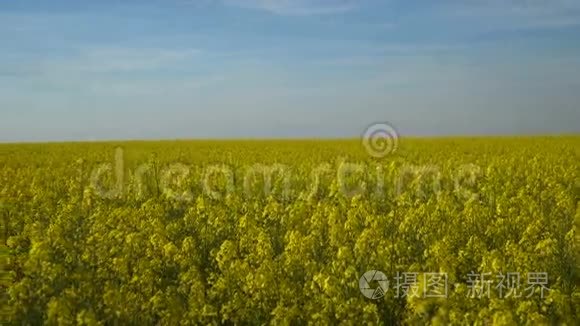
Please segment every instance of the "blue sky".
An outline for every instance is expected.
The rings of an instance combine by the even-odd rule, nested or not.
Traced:
[[[389,121],[403,135],[541,134],[580,132],[580,0],[479,0],[409,1],[387,0],[161,0],[20,0],[0,2],[0,141],[10,141],[246,137],[344,137],[360,135],[371,123]]]

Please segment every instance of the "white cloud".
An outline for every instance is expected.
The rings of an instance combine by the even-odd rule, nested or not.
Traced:
[[[355,8],[362,0],[222,0],[226,4],[249,8],[263,10],[276,14],[283,15],[314,15],[335,14],[349,11]]]
[[[519,30],[522,29],[541,29],[562,28],[576,26],[580,25],[580,1],[575,0],[486,0],[473,0],[469,1],[460,1],[452,5],[452,8],[447,7],[446,11],[457,17],[489,21],[499,28]]]
[[[196,49],[171,49],[151,48],[107,47],[89,46],[91,47],[69,48],[60,54],[47,56],[39,55],[28,56],[23,59],[14,54],[9,53],[4,59],[8,58],[7,64],[0,64],[0,75],[13,76],[32,76],[90,74],[148,72],[177,67],[192,63],[202,52]]]
[[[79,49],[78,53],[72,61],[60,63],[66,71],[72,70],[82,72],[124,72],[159,69],[176,64],[191,59],[202,52],[196,49],[183,49],[175,50],[148,48],[106,47],[89,47]]]
[[[40,58],[34,64],[26,63],[20,63],[11,69],[3,69],[0,65],[0,77],[14,77],[13,82],[25,88],[41,88],[59,92],[64,91],[68,92],[72,91],[91,94],[125,96],[158,95],[184,93],[220,82],[222,78],[212,73],[186,74],[182,68],[199,66],[203,63],[198,57],[202,55],[202,51],[195,49],[177,49],[143,48],[100,46],[89,46],[71,50],[65,55]]]
[[[176,95],[190,94],[194,91],[221,82],[224,78],[212,75],[212,76],[195,77],[195,76],[182,79],[158,80],[113,80],[104,78],[86,81],[84,88],[90,93],[104,96],[108,95],[121,96],[165,96],[169,97]]]

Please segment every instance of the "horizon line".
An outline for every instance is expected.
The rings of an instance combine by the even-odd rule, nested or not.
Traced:
[[[364,138],[360,135],[356,136],[318,137],[315,136],[309,137],[212,137],[178,138],[150,138],[102,139],[96,139],[92,140],[84,139],[67,140],[63,139],[7,141],[0,140],[0,145],[12,145],[27,144],[31,145],[40,144],[52,144],[105,143],[131,143],[154,142],[201,142],[205,141],[214,142],[262,142],[281,141],[285,142],[298,141],[349,141],[360,140]],[[404,135],[398,139],[424,140],[433,139],[447,139],[451,138],[458,139],[470,139],[475,138],[479,139],[486,138],[551,138],[580,137],[580,131],[573,133],[568,132],[558,133],[547,133],[543,134],[537,133],[519,133],[509,134],[505,133],[491,134],[457,134],[435,135]]]

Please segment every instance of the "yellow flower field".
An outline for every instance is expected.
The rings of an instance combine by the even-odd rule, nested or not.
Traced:
[[[371,157],[358,140],[301,140],[163,141],[27,144],[0,144],[0,179],[2,227],[2,315],[7,324],[165,325],[234,324],[330,325],[334,324],[533,325],[549,324],[576,325],[580,313],[579,258],[580,136],[508,137],[405,139],[393,153],[382,158]]]

